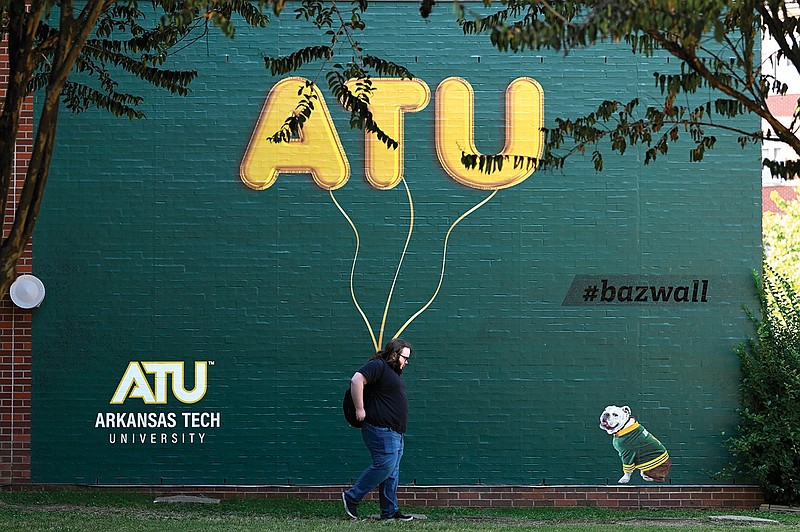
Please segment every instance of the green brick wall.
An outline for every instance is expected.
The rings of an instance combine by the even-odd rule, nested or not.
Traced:
[[[350,482],[369,461],[358,431],[348,428],[340,414],[341,395],[351,374],[373,353],[371,338],[351,299],[349,279],[356,238],[329,195],[305,175],[282,174],[271,188],[255,192],[239,180],[239,166],[267,94],[278,80],[263,69],[261,52],[284,53],[309,42],[309,30],[286,15],[265,32],[239,28],[232,42],[213,33],[176,57],[181,66],[201,72],[189,98],[176,97],[145,87],[147,119],[131,123],[96,112],[62,116],[53,168],[35,237],[34,272],[47,286],[47,299],[34,314],[32,472],[34,482],[235,484],[272,483],[322,484]],[[670,449],[673,484],[705,484],[727,461],[722,435],[736,425],[738,362],[732,348],[751,332],[741,306],[753,303],[751,271],[760,265],[760,173],[758,148],[743,150],[721,133],[717,146],[701,164],[688,162],[688,143],[672,147],[669,157],[644,167],[642,149],[607,158],[605,172],[595,173],[589,157],[573,159],[562,172],[537,172],[517,186],[503,190],[454,228],[449,241],[445,276],[436,300],[402,334],[416,349],[405,375],[410,398],[410,419],[401,482],[422,484],[529,483],[601,483],[617,481],[621,467],[608,435],[598,428],[598,416],[607,404],[626,405]],[[670,69],[665,56],[631,57],[625,45],[602,45],[588,52],[503,55],[490,48],[487,38],[463,37],[443,5],[428,22],[418,18],[416,3],[371,4],[364,43],[372,52],[408,66],[431,87],[432,101],[424,110],[405,116],[405,175],[415,206],[415,229],[395,289],[385,331],[387,339],[432,296],[440,276],[444,235],[455,219],[490,193],[459,185],[440,168],[434,145],[435,87],[448,76],[463,76],[475,89],[476,144],[483,153],[499,152],[503,143],[503,93],[513,78],[534,77],[544,89],[546,127],[558,116],[578,116],[608,98],[656,100],[649,68]],[[351,166],[350,181],[333,193],[359,230],[360,250],[354,281],[358,301],[377,330],[408,230],[409,208],[404,189],[376,190],[364,180],[363,134],[349,130],[348,117],[326,91],[327,102]],[[169,392],[166,405],[148,405],[134,397],[117,406],[109,403],[129,364],[148,361],[185,362],[187,389],[195,383],[194,361],[208,362],[207,393],[197,404],[182,404]],[[584,287],[604,279],[619,286],[679,285],[708,280],[706,301],[657,303],[583,301]],[[98,413],[175,414],[177,427],[111,428],[96,425]],[[184,428],[182,413],[218,413],[219,427]],[[745,130],[759,127],[754,117],[739,122]],[[316,66],[299,73],[313,78]]]

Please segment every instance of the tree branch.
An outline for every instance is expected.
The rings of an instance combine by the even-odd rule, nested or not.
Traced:
[[[41,113],[34,142],[34,148],[16,211],[16,215],[8,236],[3,242],[2,246],[11,248],[11,256],[20,256],[26,244],[31,238],[43,197],[54,146],[60,98],[66,80],[102,12],[113,4],[113,0],[89,0],[77,20],[72,17],[72,0],[66,0],[61,4],[59,45],[53,57],[52,69],[42,105]]]
[[[694,54],[678,43],[665,38],[662,34],[650,31],[649,35],[671,54],[685,62],[687,66],[696,72],[705,79],[709,86],[722,92],[739,102],[749,111],[764,119],[776,133],[780,139],[794,149],[796,153],[800,154],[800,140],[770,112],[768,108],[751,99],[747,98],[744,94],[721,82],[717,76],[710,72],[703,61]]]
[[[30,11],[26,12],[24,1],[10,2],[7,12],[8,18],[8,34],[9,76],[0,116],[0,131],[5,132],[0,138],[0,213],[4,213],[8,202],[8,194],[14,178],[14,156],[22,108],[28,95],[28,86],[36,67],[35,57],[31,52],[45,6],[43,1],[39,0],[31,3]]]

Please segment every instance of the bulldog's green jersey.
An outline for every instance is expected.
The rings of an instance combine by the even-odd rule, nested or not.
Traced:
[[[630,426],[626,427],[614,436],[613,445],[620,455],[625,473],[630,473],[637,469],[645,472],[665,463],[669,458],[668,452],[661,442],[637,422]]]

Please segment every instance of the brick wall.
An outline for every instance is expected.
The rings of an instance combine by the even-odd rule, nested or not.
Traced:
[[[771,185],[762,187],[762,209],[765,213],[768,211],[783,214],[772,199],[770,194],[774,191],[777,192],[780,197],[786,201],[796,201],[798,197],[797,189],[798,184],[793,182],[787,182],[787,184],[777,186]]]
[[[716,507],[757,508],[763,501],[763,495],[758,488],[750,486],[569,486],[478,485],[474,486],[401,486],[399,493],[401,504],[411,506],[523,507],[594,506],[624,509],[677,507],[690,508],[712,508]],[[29,485],[31,478],[30,456],[31,376],[31,312],[14,307],[7,295],[0,302],[0,436],[0,481],[9,489],[17,489]],[[198,493],[216,497],[247,497],[283,498],[292,497],[313,500],[338,500],[343,486],[222,486],[100,486],[104,489],[136,489],[155,494]],[[33,100],[25,105],[15,159],[15,186],[11,192],[15,201],[22,186],[32,147],[33,123]],[[0,97],[4,96],[4,88],[8,78],[8,60],[6,42],[0,42]],[[30,245],[19,266],[19,273],[32,273]],[[13,201],[4,216],[4,237],[13,218]],[[62,488],[63,485],[36,485],[37,489]]]
[[[514,485],[442,486],[409,486],[399,486],[398,493],[399,503],[405,507],[459,507],[482,508],[517,507],[598,507],[623,510],[681,508],[705,509],[720,508],[755,509],[764,503],[763,492],[756,486],[724,486],[702,485],[695,486],[661,485],[652,486],[630,485],[626,486]],[[181,494],[188,495],[201,495],[214,498],[254,498],[277,499],[293,498],[323,501],[339,501],[343,490],[348,486],[338,485],[318,486],[113,486],[72,486],[77,490],[91,489],[137,491],[162,496]],[[38,485],[36,489],[65,489],[64,485]],[[378,500],[375,491],[364,500]]]
[[[15,307],[7,294],[0,302],[0,483],[22,483],[30,481],[31,345],[31,312]],[[32,151],[33,133],[33,102],[32,98],[24,105],[14,163],[14,183],[10,192],[12,197],[4,214],[3,239],[7,235],[14,216],[14,210],[24,179]],[[0,98],[4,97],[9,73],[7,42],[3,40],[0,44]],[[18,266],[18,273],[31,273],[31,246],[29,245]]]
[[[262,40],[239,35],[237,56],[187,57],[208,69],[193,95],[152,109],[153,120],[118,129],[119,119],[103,115],[66,124],[58,169],[61,179],[50,181],[51,214],[37,230],[37,273],[49,273],[49,303],[37,317],[37,376],[53,385],[37,389],[35,481],[74,483],[104,482],[174,493],[178,485],[227,481],[261,483],[297,481],[316,484],[342,481],[355,470],[343,460],[307,461],[307,456],[345,456],[358,437],[338,437],[341,379],[364,361],[352,338],[353,311],[343,275],[352,253],[350,233],[329,199],[302,180],[280,179],[282,189],[256,194],[236,187],[239,151],[246,143],[268,84],[247,64],[249,59],[261,65]],[[733,313],[677,315],[673,308],[648,310],[642,318],[619,306],[602,312],[561,310],[558,286],[569,276],[590,271],[626,272],[629,261],[647,271],[666,271],[677,248],[684,256],[675,267],[699,275],[719,263],[727,268],[732,236],[750,234],[730,227],[755,227],[756,213],[734,217],[721,205],[743,195],[739,189],[693,204],[708,184],[685,180],[678,189],[670,177],[698,170],[662,166],[632,181],[621,163],[606,185],[589,171],[585,187],[537,181],[485,209],[486,231],[459,232],[462,244],[450,251],[447,305],[420,320],[412,341],[422,354],[414,365],[418,434],[403,473],[426,483],[529,482],[535,485],[403,486],[402,500],[420,505],[592,505],[620,507],[742,505],[761,497],[753,487],[598,486],[595,471],[569,473],[560,483],[593,483],[587,486],[539,486],[534,480],[549,475],[540,463],[573,466],[575,457],[563,451],[578,436],[582,443],[569,452],[617,466],[608,442],[595,438],[598,398],[624,384],[662,424],[647,425],[658,434],[670,434],[675,449],[683,449],[680,485],[703,481],[695,465],[722,462],[718,434],[732,416],[735,381],[717,378],[735,361],[728,346],[740,337],[741,304],[729,305]],[[204,357],[216,363],[214,381],[203,408],[222,410],[226,423],[203,448],[111,446],[107,434],[74,415],[89,403],[90,415],[108,409],[109,398],[129,362],[154,357]],[[30,482],[30,312],[15,310],[6,299],[0,390],[0,464],[5,484]],[[447,219],[452,202],[467,200],[452,193],[450,180],[418,163],[415,195],[427,198],[430,220]],[[571,105],[573,87],[596,60],[571,56],[571,70],[549,61],[536,67],[544,80],[550,75],[554,108]],[[225,486],[185,488],[222,495],[337,498],[342,486],[320,487]],[[285,377],[307,371],[308,338],[320,336],[349,350],[312,378],[298,383]],[[475,356],[455,380],[438,358],[444,329],[454,341],[447,351]],[[430,155],[431,105],[428,114],[417,116],[408,154]],[[355,180],[340,195],[372,217],[373,193]],[[527,405],[562,409],[566,401],[568,415],[540,445],[543,424],[552,424]],[[212,138],[193,135],[219,126],[218,116],[227,116],[225,150],[208,158]],[[405,299],[425,301],[434,283],[410,279]],[[585,377],[611,357],[624,358],[626,372]],[[431,84],[473,68],[465,62],[425,74]],[[20,143],[18,176],[23,176],[31,139],[29,121]],[[84,366],[103,370],[87,377],[78,364],[58,365],[77,353],[74,346],[93,346],[80,354]],[[435,256],[439,243],[422,235],[416,257]],[[236,79],[242,98],[219,99],[230,79]],[[156,149],[188,138],[197,141],[167,154]],[[88,216],[74,216],[61,206],[79,202]],[[734,258],[749,283],[748,253]],[[338,267],[327,276],[331,250],[339,251]],[[86,394],[79,409],[65,386]],[[466,420],[461,411],[462,397],[474,397]],[[259,264],[257,277],[241,276],[248,264]],[[75,254],[73,238],[92,243]],[[281,401],[304,402],[300,414]],[[207,115],[209,100],[226,106]],[[383,265],[384,255],[375,246],[373,262]],[[321,438],[308,438],[307,426],[317,427]],[[675,383],[681,381],[691,393],[676,393]],[[583,245],[574,256],[565,242]],[[163,478],[173,486],[146,486]],[[98,139],[108,142],[108,150],[96,150]],[[320,405],[309,397],[334,397]],[[622,87],[619,73],[607,83]],[[208,456],[231,461],[210,465]],[[367,299],[382,304],[384,292]],[[20,271],[31,271],[29,254]],[[207,235],[220,244],[209,248]]]

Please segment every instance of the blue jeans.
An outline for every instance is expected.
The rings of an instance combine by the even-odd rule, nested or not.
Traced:
[[[382,517],[391,517],[399,510],[396,492],[399,480],[399,468],[404,448],[404,436],[388,428],[378,427],[365,423],[362,428],[362,437],[372,457],[372,465],[364,470],[354,485],[344,493],[352,500],[359,502],[375,488],[379,487],[380,508]]]

